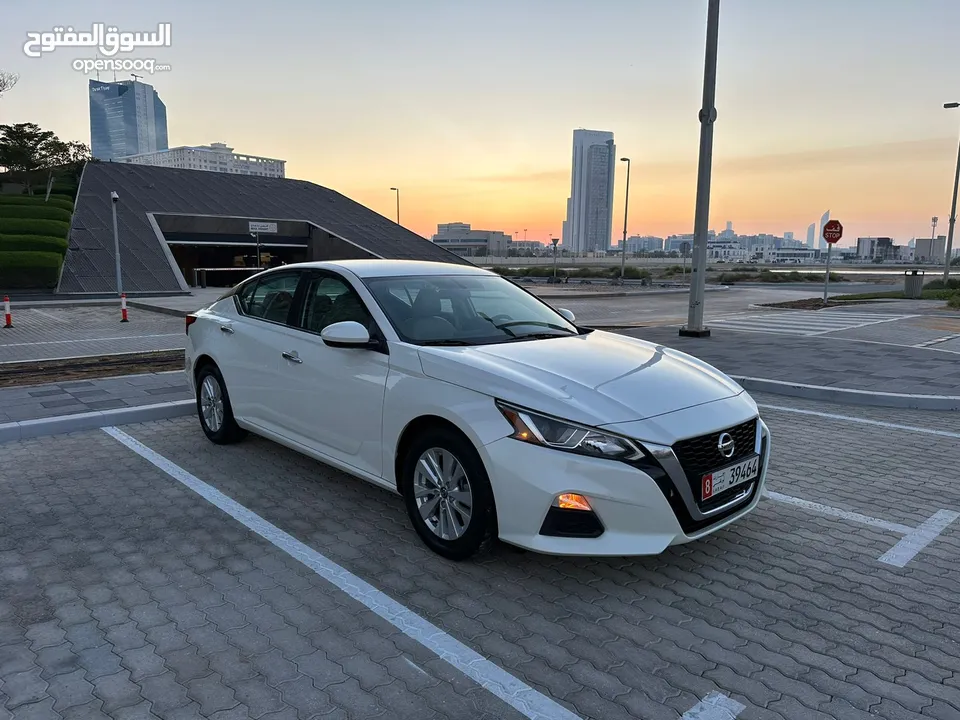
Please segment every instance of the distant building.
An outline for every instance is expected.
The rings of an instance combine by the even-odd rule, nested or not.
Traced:
[[[565,251],[577,254],[592,252],[605,252],[611,244],[613,220],[614,184],[616,153],[613,132],[578,129],[574,131],[570,197],[567,201],[566,218],[563,223],[561,240]]]
[[[786,232],[784,232],[783,236],[784,240],[790,241],[794,241],[794,232],[790,231]]]
[[[817,224],[813,223],[808,226],[806,242],[807,248],[812,249],[815,247],[815,241],[816,225]]]
[[[100,160],[114,160],[121,157],[166,150],[168,146],[166,107],[152,86],[138,81],[103,82],[90,79],[88,89],[91,138],[91,155]]]
[[[748,252],[741,244],[739,240],[721,236],[713,239],[709,239],[707,245],[707,256],[709,259],[722,260],[726,262],[744,261],[748,259]]]
[[[823,228],[830,218],[830,210],[827,210],[822,216],[820,220],[817,234],[817,238],[819,242],[819,247],[822,251],[827,249],[827,245],[826,241],[823,237]]]
[[[723,238],[733,238],[737,235],[734,230],[732,221],[727,221],[725,230],[721,232],[719,236]]]
[[[135,164],[179,168],[278,178],[285,178],[285,160],[236,153],[224,143],[213,143],[205,146],[181,146],[149,153],[144,153],[118,158],[123,162]]]
[[[764,248],[752,256],[766,263],[809,264],[817,262],[821,256],[821,251],[817,248],[802,247],[784,248],[771,247]]]
[[[632,236],[627,238],[627,253],[650,252],[662,251],[664,246],[664,241],[662,238],[650,236]]]
[[[946,258],[946,236],[941,235],[935,238],[917,238],[915,242],[914,253],[914,260],[919,263],[944,263]]]
[[[454,223],[438,224],[438,232],[432,237],[432,241],[450,251],[462,256],[492,256],[503,257],[507,256],[511,243],[512,238],[501,231],[475,230],[467,223]]]

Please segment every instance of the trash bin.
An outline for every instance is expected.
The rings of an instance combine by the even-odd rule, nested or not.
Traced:
[[[912,299],[920,299],[922,296],[922,292],[924,284],[924,271],[913,270],[911,271],[905,271],[905,278],[904,297]]]

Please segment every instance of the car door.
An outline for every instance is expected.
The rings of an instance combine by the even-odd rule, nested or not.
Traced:
[[[225,381],[235,416],[271,431],[279,431],[284,416],[277,404],[276,392],[281,379],[279,375],[282,345],[285,337],[281,332],[294,316],[294,300],[303,271],[282,271],[268,274],[242,287],[235,296],[237,312],[236,318],[221,321],[221,345],[217,360]]]
[[[383,403],[389,366],[389,356],[380,331],[362,300],[346,279],[330,271],[307,271],[305,275],[298,317],[292,323],[296,328],[285,328],[280,367],[282,401],[291,439],[327,456],[377,477],[382,475],[381,436]],[[372,337],[381,339],[380,349],[330,347],[320,338],[320,333],[327,325],[352,319],[366,326]]]

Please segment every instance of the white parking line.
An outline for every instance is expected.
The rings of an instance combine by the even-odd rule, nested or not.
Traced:
[[[906,535],[913,533],[915,529],[905,525],[891,522],[857,513],[786,495],[773,491],[765,490],[764,495],[775,501],[792,505],[815,513],[833,517],[895,533]]]
[[[682,720],[735,720],[740,713],[745,709],[744,705],[720,693],[711,693],[695,706],[682,715]]]
[[[932,542],[953,522],[960,517],[960,513],[941,509],[916,528],[813,502],[765,489],[764,496],[772,500],[795,506],[808,511],[900,534],[904,536],[896,545],[879,558],[880,562],[898,567],[903,567]]]
[[[578,716],[532,688],[360,578],[282,530],[115,427],[104,427],[103,431],[212,504],[301,563],[388,622],[406,635],[427,648],[531,720],[581,720]]]
[[[945,528],[960,517],[960,513],[946,510],[940,510],[918,527],[914,529],[903,538],[890,550],[878,559],[882,562],[899,567],[904,567],[914,557],[942,533]]]
[[[757,404],[761,408],[838,420],[882,427],[888,429],[901,430],[956,439],[960,439],[960,433],[898,424],[817,411],[767,404]]]

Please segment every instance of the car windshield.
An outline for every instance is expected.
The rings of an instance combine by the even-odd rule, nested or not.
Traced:
[[[423,345],[477,345],[576,335],[581,331],[557,312],[508,280],[495,275],[427,275],[367,278],[365,282],[403,341]]]

